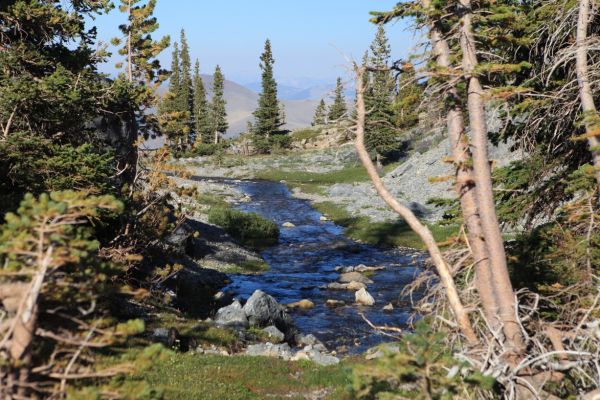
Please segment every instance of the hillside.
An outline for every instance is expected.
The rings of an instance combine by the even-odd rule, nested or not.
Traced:
[[[257,104],[259,94],[233,81],[225,80],[225,98],[227,102],[227,107],[229,127],[227,134],[228,137],[234,137],[246,130],[247,122],[253,120],[252,114]],[[287,124],[284,127],[290,130],[305,127],[310,125],[318,100],[283,100],[285,107]],[[212,75],[202,75],[203,80],[209,96],[212,96],[211,90],[212,86]]]

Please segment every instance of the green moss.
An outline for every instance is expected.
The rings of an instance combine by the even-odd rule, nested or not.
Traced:
[[[346,227],[346,235],[351,238],[368,244],[405,247],[420,249],[424,248],[423,244],[420,239],[405,222],[400,220],[396,222],[371,222],[366,216],[353,216],[342,206],[329,202],[314,203],[315,208],[334,222],[339,225]],[[457,234],[458,230],[458,226],[452,226],[430,225],[429,227],[437,242],[442,242]]]

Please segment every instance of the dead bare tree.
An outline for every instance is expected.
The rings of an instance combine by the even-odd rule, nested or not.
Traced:
[[[388,206],[402,217],[416,234],[421,238],[427,248],[445,291],[460,330],[471,345],[477,344],[478,340],[470,321],[469,316],[460,299],[450,269],[429,229],[419,221],[412,211],[397,201],[385,186],[365,146],[365,128],[366,110],[364,96],[365,90],[363,76],[368,71],[368,67],[360,67],[355,64],[354,68],[357,76],[356,81],[356,109],[357,113],[355,146],[359,157],[378,193]]]

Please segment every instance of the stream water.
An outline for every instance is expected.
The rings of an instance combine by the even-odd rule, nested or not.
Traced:
[[[320,221],[321,214],[311,207],[308,201],[294,198],[283,183],[264,181],[235,181],[224,179],[223,183],[233,185],[252,199],[248,202],[240,203],[235,207],[242,210],[256,213],[279,224],[281,232],[279,243],[264,250],[261,254],[270,267],[269,271],[260,275],[233,275],[231,284],[227,289],[234,291],[239,298],[248,298],[256,289],[260,289],[276,298],[282,305],[308,298],[317,305],[311,310],[291,312],[293,320],[300,331],[305,334],[312,333],[332,350],[345,345],[350,353],[358,352],[390,339],[374,331],[361,317],[360,312],[375,325],[385,325],[404,328],[411,315],[410,302],[399,294],[404,286],[413,280],[422,265],[423,256],[417,252],[359,244],[345,237],[343,228],[329,221]],[[354,305],[354,291],[345,291],[322,289],[326,285],[337,280],[339,273],[334,270],[338,266],[355,266],[360,264],[386,267],[368,277],[374,282],[366,288],[377,302],[371,308]],[[327,299],[343,300],[347,306],[331,309],[325,305]],[[391,302],[395,308],[391,311],[384,311],[383,307]],[[286,222],[294,223],[294,228],[280,227]]]

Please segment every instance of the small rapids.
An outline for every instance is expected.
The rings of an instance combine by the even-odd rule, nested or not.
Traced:
[[[250,197],[251,201],[237,204],[238,209],[259,214],[279,225],[281,232],[279,243],[262,251],[261,255],[270,267],[268,272],[258,275],[231,275],[232,282],[226,290],[234,292],[237,297],[247,299],[256,289],[260,289],[276,298],[279,303],[287,304],[307,298],[315,303],[315,308],[304,311],[292,311],[291,315],[297,327],[302,333],[314,335],[332,350],[344,346],[352,353],[359,352],[390,339],[369,327],[360,314],[376,325],[385,325],[404,328],[411,315],[410,299],[401,297],[401,292],[405,285],[411,282],[419,272],[423,263],[423,255],[418,252],[399,249],[377,247],[358,243],[345,237],[343,228],[330,221],[320,221],[321,214],[311,207],[308,201],[294,198],[283,183],[264,181],[238,181],[223,179],[224,184],[232,185]],[[367,276],[374,282],[366,287],[377,303],[371,307],[354,305],[354,291],[346,291],[322,289],[326,285],[337,280],[339,273],[334,270],[338,266],[356,266],[361,264],[386,267]],[[341,300],[347,304],[343,307],[329,308],[325,304],[328,299]],[[391,311],[384,311],[383,307],[391,302],[395,308]],[[292,228],[281,227],[285,222],[291,222],[296,226]]]

